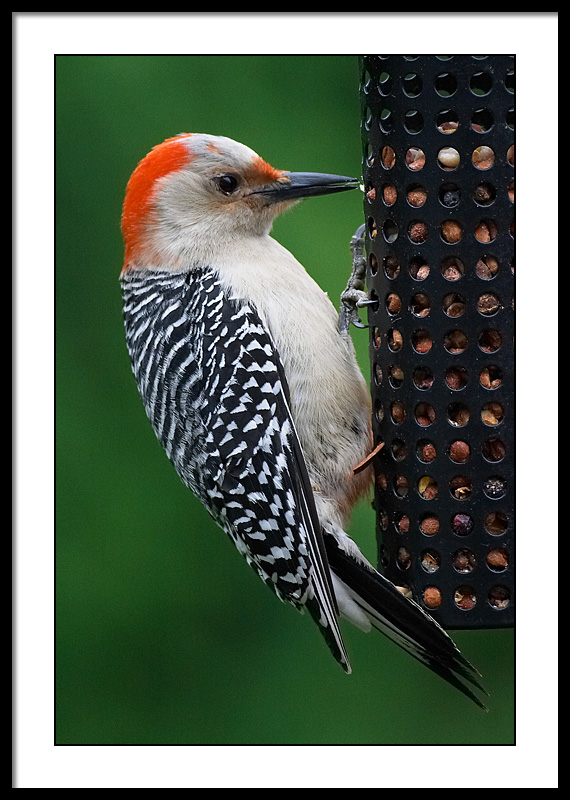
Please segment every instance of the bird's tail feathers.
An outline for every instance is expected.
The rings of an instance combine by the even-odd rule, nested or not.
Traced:
[[[316,622],[327,645],[335,658],[348,675],[352,672],[348,656],[336,618],[326,614],[324,611],[322,599],[318,597],[317,593],[311,588],[308,596],[305,602],[304,606],[309,612],[314,621]]]
[[[445,631],[418,603],[404,596],[398,588],[373,568],[344,551],[334,537],[326,536],[327,552],[330,565],[336,579],[335,584],[340,583],[341,591],[346,592],[361,614],[365,616],[369,623],[476,703],[481,709],[488,710],[474,690],[488,694],[479,681],[480,674],[472,664],[465,658]],[[364,629],[365,625],[359,624],[358,614],[353,611],[345,616],[357,616],[353,623]]]

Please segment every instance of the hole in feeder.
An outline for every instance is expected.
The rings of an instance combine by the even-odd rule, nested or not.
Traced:
[[[482,243],[487,243],[493,241],[497,235],[497,226],[493,219],[482,219],[477,225],[475,229],[475,238]]]
[[[432,500],[438,495],[438,485],[436,480],[431,476],[421,476],[418,482],[418,491],[421,497],[427,500]]]
[[[420,207],[425,204],[427,197],[427,191],[421,184],[411,184],[407,190],[407,200],[410,206],[415,207]]]
[[[409,487],[408,479],[403,475],[397,475],[394,479],[394,493],[399,497],[406,497],[408,493]]]
[[[472,551],[465,549],[461,549],[454,552],[452,559],[452,563],[455,570],[460,573],[466,574],[472,572],[476,565],[476,558]]]
[[[455,329],[445,334],[444,339],[444,346],[447,352],[451,354],[458,354],[464,352],[468,344],[468,337],[463,331]]]
[[[428,295],[424,293],[417,293],[411,298],[410,305],[410,311],[417,317],[425,317],[429,314],[431,307],[431,301]]]
[[[447,208],[452,208],[458,206],[461,196],[461,190],[456,184],[447,182],[441,185],[438,194],[439,199],[442,205]]]
[[[430,404],[423,402],[416,405],[415,410],[415,417],[418,424],[423,427],[428,427],[434,423],[436,416],[435,408]]]
[[[401,367],[397,365],[390,366],[389,375],[389,379],[390,385],[394,388],[400,388],[403,382],[404,378],[404,373]]]
[[[506,482],[501,476],[491,476],[484,481],[483,490],[487,497],[494,500],[502,498],[506,492]]]
[[[395,153],[392,147],[387,145],[382,149],[381,158],[381,163],[385,169],[391,169],[395,165],[396,159]]]
[[[400,273],[400,266],[399,259],[393,255],[389,255],[384,257],[383,261],[384,269],[385,276],[389,279],[393,279],[397,277]]]
[[[420,519],[420,528],[421,532],[425,535],[430,536],[437,534],[439,530],[440,525],[439,520],[437,516],[433,514],[423,514]]]
[[[479,133],[486,133],[492,128],[494,121],[492,112],[486,108],[481,108],[474,112],[471,118],[471,126],[473,130]]]
[[[472,490],[472,482],[468,476],[454,476],[449,483],[450,492],[455,499],[462,501],[467,499],[471,496]]]
[[[493,427],[499,425],[502,421],[504,417],[504,411],[502,405],[496,402],[489,402],[484,405],[481,414],[481,418],[485,425],[491,426]]]
[[[488,567],[494,572],[504,572],[509,565],[509,559],[508,552],[503,548],[495,548],[490,550],[486,559]]]
[[[481,333],[478,339],[479,348],[486,353],[494,353],[498,351],[502,344],[502,337],[498,330],[492,329],[487,329]]]
[[[483,294],[478,298],[477,307],[478,312],[484,316],[492,316],[500,310],[501,306],[500,299],[493,293],[488,292]]]
[[[446,109],[441,111],[437,114],[436,121],[437,129],[442,133],[447,135],[452,134],[458,129],[458,115],[454,110]]]
[[[493,166],[495,157],[494,152],[491,148],[486,145],[482,145],[474,149],[472,156],[472,162],[475,167],[480,170],[488,170]]]
[[[399,424],[403,423],[406,417],[406,410],[404,404],[401,402],[393,402],[391,405],[391,418],[395,424]]]
[[[496,586],[491,588],[488,594],[488,601],[491,606],[499,610],[505,609],[510,604],[510,592],[508,588],[501,586]]]
[[[412,338],[412,344],[415,351],[420,354],[424,354],[430,351],[432,344],[432,340],[431,336],[427,330],[421,329],[422,330],[415,331]]]
[[[390,329],[387,333],[387,341],[389,349],[393,352],[397,352],[402,349],[403,343],[403,339],[402,335],[399,330],[394,329]]]
[[[383,200],[386,206],[392,206],[396,202],[397,198],[397,191],[395,187],[391,184],[385,184],[382,189],[383,195]]]
[[[441,605],[442,599],[441,591],[437,587],[433,586],[429,586],[424,589],[423,596],[423,601],[427,608],[433,609],[438,607]]]
[[[382,228],[383,237],[387,243],[393,243],[398,237],[399,233],[399,229],[397,224],[393,220],[389,219],[384,221]]]
[[[455,257],[449,257],[444,260],[442,266],[442,273],[444,278],[449,281],[455,281],[460,279],[464,276],[465,268],[463,262],[459,259]]]
[[[398,533],[404,534],[408,532],[410,525],[410,521],[408,515],[402,513],[396,514],[395,523],[395,527]]]
[[[416,73],[408,73],[404,76],[403,83],[403,92],[409,97],[416,97],[422,92],[423,85],[421,77]]]
[[[485,529],[490,535],[497,536],[503,535],[507,529],[508,525],[508,518],[503,512],[497,511],[499,512],[491,512],[487,514],[484,520],[484,525]]]
[[[416,449],[416,454],[418,459],[423,463],[430,463],[437,457],[436,448],[433,442],[428,439],[421,439],[417,442]]]
[[[416,244],[421,244],[428,238],[428,227],[426,223],[418,220],[415,220],[410,223],[408,230],[409,240]]]
[[[492,365],[483,368],[480,373],[480,382],[483,387],[490,390],[494,390],[500,386],[502,382],[502,371],[496,366]]]
[[[447,316],[452,318],[459,317],[464,313],[466,305],[464,297],[456,293],[450,293],[445,295],[442,302],[442,307],[444,312]]]
[[[496,189],[491,183],[480,183],[475,189],[473,193],[473,198],[474,202],[481,206],[489,206],[496,200]]]
[[[413,171],[419,171],[425,166],[425,152],[419,148],[411,147],[406,153],[405,160],[408,168]]]
[[[461,240],[462,236],[462,225],[456,220],[446,220],[442,222],[440,229],[441,238],[449,244],[455,244]]]
[[[421,555],[421,565],[424,570],[428,573],[432,573],[436,572],[439,568],[441,563],[441,558],[439,554],[434,550],[424,550]]]
[[[498,260],[494,257],[489,255],[485,255],[478,259],[476,266],[476,273],[479,278],[483,280],[492,280],[496,275],[498,271]]]
[[[454,170],[459,166],[460,160],[460,153],[454,148],[450,147],[446,147],[439,150],[437,158],[438,162],[441,167],[446,170]]]
[[[481,96],[488,94],[491,90],[493,83],[493,79],[491,74],[487,72],[477,72],[471,76],[469,83],[470,88],[472,93],[476,95]]]
[[[474,525],[474,521],[471,515],[462,513],[458,513],[453,516],[451,523],[451,526],[453,533],[459,536],[467,536],[472,532]]]
[[[410,551],[406,548],[402,546],[398,548],[396,559],[396,563],[399,568],[403,570],[407,570],[411,565],[412,558]]]
[[[452,461],[456,463],[465,463],[469,459],[470,453],[470,447],[468,443],[462,440],[456,440],[451,443],[449,449],[449,456]]]
[[[409,109],[404,115],[404,126],[407,132],[411,134],[415,134],[420,133],[424,125],[423,115],[416,109]]]
[[[438,74],[435,80],[435,91],[439,96],[446,97],[452,96],[457,91],[457,80],[453,74],[446,72]]]
[[[434,381],[434,375],[431,369],[424,367],[418,367],[414,369],[413,376],[413,382],[417,389],[424,390],[430,389]]]
[[[491,463],[496,463],[501,461],[506,455],[506,447],[503,441],[497,438],[491,438],[482,443],[482,453],[485,459]]]
[[[464,586],[459,586],[454,593],[454,601],[457,607],[465,611],[470,611],[476,604],[477,600],[475,591],[472,587]]]
[[[395,461],[401,461],[405,459],[407,455],[407,447],[405,443],[402,439],[397,438],[392,442],[391,449],[392,456]]]
[[[388,314],[392,316],[397,315],[401,310],[401,300],[398,294],[392,292],[387,295],[385,303]]]
[[[449,405],[447,411],[449,423],[454,427],[464,427],[469,422],[470,414],[468,407],[461,403],[456,402]]]
[[[468,374],[466,369],[462,367],[455,367],[446,369],[445,380],[446,384],[451,390],[458,391],[464,389],[468,381]]]
[[[425,280],[429,275],[430,271],[430,267],[424,259],[419,258],[415,258],[410,261],[408,269],[410,274],[413,279],[420,281]]]

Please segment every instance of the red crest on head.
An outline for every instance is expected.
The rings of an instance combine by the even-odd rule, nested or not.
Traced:
[[[121,226],[125,247],[124,271],[128,268],[133,254],[136,250],[144,233],[145,218],[152,200],[157,180],[184,167],[192,157],[184,139],[192,134],[185,133],[167,139],[153,148],[139,163],[131,176],[127,185],[122,215]]]

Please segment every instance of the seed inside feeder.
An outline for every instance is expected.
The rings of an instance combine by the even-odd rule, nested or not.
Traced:
[[[424,535],[432,536],[438,533],[440,525],[438,518],[434,515],[427,515],[422,518],[420,525],[420,529]]]
[[[423,222],[419,221],[415,221],[410,224],[409,231],[409,237],[412,242],[417,244],[422,243],[427,239],[428,235],[428,226]]]
[[[441,235],[444,241],[451,244],[459,242],[462,237],[462,229],[460,224],[455,220],[445,220],[441,226]]]
[[[476,560],[474,555],[470,550],[462,549],[455,552],[452,559],[453,566],[456,571],[462,573],[470,573],[476,567]]]
[[[488,597],[488,601],[491,606],[500,610],[506,608],[510,602],[510,591],[505,587],[495,586],[489,592]]]
[[[438,163],[445,169],[454,169],[460,164],[460,154],[455,148],[447,147],[441,149],[438,154]]]
[[[412,147],[408,149],[405,159],[407,164],[408,168],[414,171],[420,170],[424,167],[425,163],[425,154],[421,149]]]
[[[419,493],[424,499],[429,500],[433,499],[437,495],[438,491],[438,485],[434,478],[430,476],[422,476],[418,482],[418,489]]]
[[[434,551],[428,550],[424,550],[421,555],[421,565],[424,570],[428,573],[434,573],[439,569],[441,560],[439,555]]]
[[[498,271],[498,264],[497,259],[492,256],[485,255],[478,260],[476,266],[476,273],[478,277],[484,280],[490,280],[494,278]]]
[[[416,452],[419,460],[425,463],[429,463],[433,461],[436,457],[436,449],[434,444],[429,440],[425,439],[421,439],[417,444]]]
[[[467,383],[468,379],[468,374],[466,370],[460,366],[456,368],[450,368],[446,371],[445,380],[448,387],[454,391],[458,391],[463,389]]]
[[[486,170],[493,166],[494,162],[494,151],[489,147],[484,145],[474,149],[472,156],[472,162],[475,167],[482,170]]]
[[[423,595],[423,599],[426,606],[431,609],[436,608],[440,605],[442,601],[442,597],[441,592],[437,587],[430,586],[425,589]]]
[[[504,513],[499,511],[500,512],[492,512],[486,515],[484,522],[485,531],[494,536],[500,536],[506,532],[508,525],[508,518]]]
[[[383,165],[385,169],[390,169],[394,166],[396,159],[395,153],[392,147],[386,145],[382,150],[381,160]]]
[[[467,611],[472,609],[476,604],[476,596],[475,592],[472,588],[463,586],[455,590],[454,597],[454,603],[461,609]]]
[[[424,205],[426,201],[427,197],[427,193],[425,189],[420,186],[416,185],[409,188],[407,194],[407,199],[409,204],[413,207],[420,207]]]
[[[470,455],[470,448],[467,442],[461,440],[457,440],[451,443],[449,451],[449,455],[452,461],[456,463],[463,463],[467,461]]]
[[[428,331],[424,330],[419,330],[414,333],[412,341],[414,349],[420,354],[425,354],[431,349],[432,345],[432,340],[430,335]]]

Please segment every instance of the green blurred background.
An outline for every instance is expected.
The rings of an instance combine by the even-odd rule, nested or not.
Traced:
[[[333,660],[312,622],[273,597],[180,481],[155,438],[138,395],[125,347],[118,276],[122,262],[120,215],[125,184],[138,161],[154,144],[182,131],[222,134],[246,143],[276,167],[360,176],[359,71],[357,56],[57,56],[56,60],[57,378],[57,581],[56,742],[62,744],[506,744],[514,743],[513,631],[460,631],[453,638],[484,675],[491,696],[487,715],[380,635],[343,627],[354,673],[347,677]],[[362,218],[362,194],[352,192],[307,200],[276,221],[273,235],[297,256],[336,304],[350,272],[349,240]],[[350,531],[368,557],[375,561],[374,513],[367,504],[356,510]],[[362,369],[368,377],[367,331],[352,331]]]

